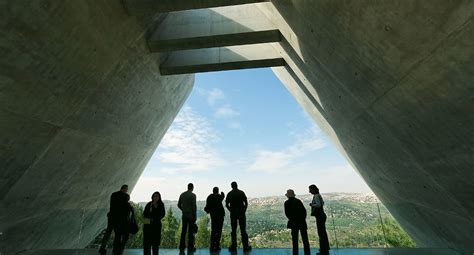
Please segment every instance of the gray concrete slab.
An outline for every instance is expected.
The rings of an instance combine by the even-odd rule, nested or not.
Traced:
[[[276,50],[269,44],[251,44],[253,45],[232,46],[228,47],[212,48],[193,50],[188,50],[172,52],[160,66],[160,70],[163,75],[203,72],[230,70],[252,68],[279,66],[285,65],[284,61]]]
[[[128,14],[136,16],[141,15],[152,13],[162,12],[170,12],[186,10],[195,9],[209,8],[223,6],[241,5],[262,2],[268,2],[271,0],[123,0],[124,5],[126,10]]]

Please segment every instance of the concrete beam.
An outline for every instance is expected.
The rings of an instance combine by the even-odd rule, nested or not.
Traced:
[[[270,2],[270,0],[122,0],[124,6],[126,10],[129,15],[134,16],[142,15],[152,13],[159,13],[179,11],[195,9],[211,8],[216,7],[238,5],[249,4],[253,3],[266,2]]]
[[[205,48],[271,42],[277,42],[281,40],[281,36],[279,31],[272,22],[271,23],[255,5],[246,5],[244,6],[235,6],[185,11],[177,12],[168,14],[161,24],[157,28],[148,41],[149,48],[153,52],[172,51],[179,50]]]
[[[279,30],[268,30],[266,31],[259,31],[242,33],[226,34],[210,36],[205,36],[189,38],[165,40],[157,40],[149,41],[148,45],[151,52],[159,52],[183,50],[205,48],[222,47],[235,45],[256,44],[260,43],[277,42],[281,41],[281,35]]]
[[[285,61],[273,47],[269,44],[255,44],[253,45],[234,46],[221,48],[212,48],[193,50],[188,50],[172,52],[164,62],[160,65],[160,71],[162,75],[169,75],[193,73],[243,69],[268,67],[285,66]]]

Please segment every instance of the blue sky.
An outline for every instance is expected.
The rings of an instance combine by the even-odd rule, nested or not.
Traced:
[[[191,94],[155,152],[132,193],[132,201],[146,201],[155,190],[159,190],[164,199],[175,200],[186,188],[187,182],[194,182],[198,200],[204,200],[215,185],[225,192],[230,191],[230,181],[237,181],[248,197],[260,197],[284,194],[288,188],[294,189],[297,194],[306,194],[308,185],[314,183],[324,192],[354,192],[369,193],[370,189],[337,150],[327,136],[322,132],[270,69],[252,69],[246,70],[196,74],[196,81]]]

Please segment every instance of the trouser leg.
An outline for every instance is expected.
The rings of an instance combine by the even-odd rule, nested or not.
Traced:
[[[152,247],[153,251],[153,255],[158,255],[159,253],[159,245],[157,244],[153,244]]]
[[[210,244],[210,248],[212,251],[215,247],[216,239],[216,231],[217,219],[211,217],[211,227]]]
[[[143,247],[144,255],[151,255],[151,244],[149,240],[147,239],[151,239],[150,238],[147,233],[143,233],[145,234],[144,236]]]
[[[304,250],[304,255],[310,255],[310,248],[308,236],[307,231],[307,229],[302,229],[300,230],[302,238],[302,239]]]
[[[182,250],[183,249],[186,247],[185,241],[186,237],[186,233],[188,228],[188,222],[187,220],[183,218],[182,221],[182,228],[181,232],[179,248]]]
[[[219,217],[221,218],[217,219],[216,233],[216,248],[218,248],[220,247],[220,243],[222,232],[224,219],[223,217]]]
[[[192,230],[192,227],[194,223],[193,222],[189,222],[188,225],[188,250],[194,248],[194,234]]]
[[[298,255],[298,229],[294,228],[295,229],[291,229],[292,245],[292,254],[294,255]]]
[[[239,219],[239,225],[241,233],[242,242],[243,246],[244,249],[249,247],[248,235],[246,231],[246,217],[244,213]]]
[[[237,246],[237,238],[236,234],[237,226],[237,217],[231,215],[231,246],[232,248],[236,248]]]
[[[327,218],[325,213],[321,213],[323,214],[317,216],[316,218],[317,228],[319,239],[320,245],[320,249],[322,252],[326,252],[330,250],[329,245],[327,233],[325,223]]]

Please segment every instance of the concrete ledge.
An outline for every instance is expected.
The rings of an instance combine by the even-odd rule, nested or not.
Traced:
[[[270,0],[122,0],[124,7],[129,15],[134,16],[143,15],[149,13],[166,12],[170,12],[186,10],[208,8],[224,6],[240,5],[247,4],[263,2],[270,2]]]
[[[184,74],[205,72],[233,70],[244,69],[259,68],[280,66],[284,66],[285,62],[283,58],[276,58],[272,59],[252,60],[219,63],[206,64],[198,65],[179,66],[169,67],[161,67],[160,71],[162,75],[169,75]]]
[[[217,71],[241,69],[267,67],[282,66],[286,63],[279,53],[275,49],[271,43],[256,44],[235,46],[226,47],[211,48],[171,52],[161,64],[160,69],[161,74],[165,75]]]
[[[151,52],[159,52],[183,50],[205,48],[222,47],[236,45],[254,44],[272,42],[277,42],[281,41],[281,35],[278,29],[274,30],[260,31],[240,33],[205,36],[188,38],[165,40],[153,40],[148,42],[148,45]]]

